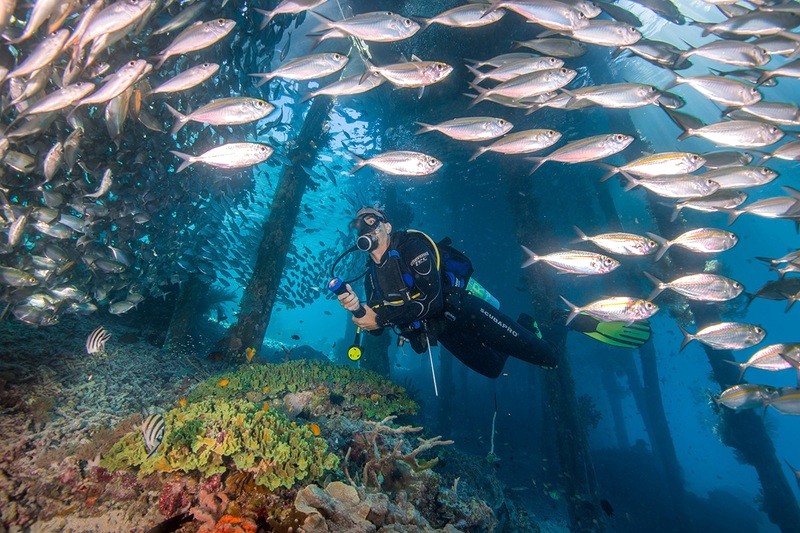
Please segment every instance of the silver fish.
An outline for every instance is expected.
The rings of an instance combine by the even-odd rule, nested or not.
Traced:
[[[487,3],[470,3],[443,12],[425,21],[425,26],[433,24],[440,24],[452,27],[467,28],[473,28],[488,25],[498,21],[505,15],[506,11],[502,9],[499,9],[486,13],[487,9],[491,6]]]
[[[297,14],[324,4],[328,0],[281,0],[278,4],[272,11],[268,11],[260,9],[253,9],[258,13],[263,15],[264,17],[259,27],[260,31],[264,29],[274,17],[280,14]]]
[[[107,79],[103,86],[90,95],[80,100],[75,106],[78,107],[88,105],[104,103],[123,93],[129,87],[135,83],[145,71],[148,64],[145,60],[131,60],[110,76]]]
[[[630,324],[637,320],[647,319],[654,315],[659,309],[658,305],[646,300],[622,296],[612,297],[595,301],[581,307],[574,305],[562,296],[561,299],[567,304],[571,311],[566,322],[567,326],[579,313],[585,313],[601,321],[610,322],[618,321]]]
[[[577,40],[585,43],[616,47],[621,46],[632,45],[637,42],[642,38],[642,34],[634,27],[614,21],[606,20],[588,20],[588,26],[565,33]]]
[[[308,80],[315,79],[327,76],[342,69],[347,63],[350,57],[337,53],[319,53],[305,56],[294,59],[268,73],[254,73],[249,76],[259,78],[256,88],[268,82],[275,77],[294,80]]]
[[[762,96],[757,88],[741,81],[713,75],[707,76],[686,77],[676,76],[675,84],[687,84],[711,100],[730,106],[737,106],[753,104],[761,100]]]
[[[755,353],[744,363],[739,363],[735,361],[728,361],[729,363],[734,364],[740,368],[739,381],[741,380],[746,370],[751,367],[770,371],[782,370],[792,368],[792,366],[781,354],[787,354],[791,355],[800,352],[800,343],[779,343],[767,346],[759,350]]]
[[[601,182],[620,172],[645,177],[653,177],[686,174],[693,172],[705,164],[705,159],[697,154],[685,152],[664,152],[655,154],[647,155],[618,167],[609,166],[610,173],[602,177]]]
[[[102,177],[101,182],[99,186],[97,191],[93,193],[84,195],[84,197],[94,198],[98,198],[102,196],[109,191],[113,183],[113,181],[111,169],[106,169]]]
[[[374,73],[378,73],[391,83],[397,87],[416,88],[423,88],[429,85],[439,82],[448,76],[453,71],[453,67],[445,63],[433,61],[425,61],[421,60],[416,56],[412,56],[412,61],[380,66],[373,65],[367,61],[366,64],[369,72]],[[364,76],[365,80],[367,75],[365,72]]]
[[[503,8],[516,13],[524,17],[530,22],[535,23],[554,31],[568,31],[586,27],[589,21],[584,13],[564,3],[553,0],[538,0],[534,3],[523,0],[493,0],[486,12],[486,16],[496,10]]]
[[[722,40],[710,42],[696,48],[691,49],[681,53],[680,61],[695,55],[733,66],[750,67],[761,66],[769,62],[770,56],[767,50],[755,44],[744,42]]]
[[[564,63],[563,60],[552,57],[544,57],[532,59],[524,59],[508,62],[488,72],[484,73],[471,66],[466,67],[475,77],[474,83],[478,84],[487,79],[503,82],[513,79],[521,75],[548,69],[562,67]]]
[[[390,151],[368,159],[362,159],[352,154],[350,155],[356,159],[356,164],[350,172],[352,174],[365,166],[370,166],[391,175],[404,176],[424,176],[432,174],[442,166],[442,162],[435,158],[423,153],[408,151]]]
[[[765,402],[766,405],[770,405],[782,414],[800,415],[800,388],[790,387],[781,387],[778,391],[777,395],[770,396]]]
[[[262,162],[268,159],[273,153],[273,148],[264,144],[244,142],[242,143],[228,143],[211,149],[198,156],[194,156],[175,151],[169,151],[174,155],[184,160],[175,172],[180,172],[187,167],[198,162],[225,169],[248,167]]]
[[[562,88],[573,80],[578,73],[574,70],[561,67],[537,71],[515,77],[490,89],[481,88],[474,84],[469,84],[480,94],[468,105],[471,107],[492,95],[507,96],[518,100],[524,98],[542,94]]]
[[[800,18],[792,13],[774,12],[765,12],[757,10],[739,16],[733,17],[719,23],[713,24],[694,23],[703,28],[703,36],[713,33],[718,34],[728,33],[737,35],[756,36],[774,35],[784,32],[786,28],[796,27],[800,22]]]
[[[777,178],[778,173],[773,170],[766,167],[744,166],[736,166],[734,167],[728,167],[703,173],[702,177],[710,179],[718,183],[721,189],[738,189],[759,186],[766,184]]]
[[[800,206],[800,192],[790,187],[784,186],[782,188],[792,195],[788,197],[773,197],[762,199],[747,205],[741,209],[734,209],[729,212],[728,224],[732,224],[741,214],[747,213],[765,218],[780,218],[793,216],[798,214],[798,206]]]
[[[154,454],[162,442],[166,430],[165,422],[162,415],[158,414],[152,414],[145,419],[141,427],[141,430],[148,459]]]
[[[111,338],[111,334],[106,331],[101,325],[89,334],[87,338],[85,347],[87,354],[93,354],[103,352],[105,351],[105,343]]]
[[[247,97],[233,97],[214,100],[187,115],[182,114],[168,105],[165,106],[176,119],[171,132],[173,134],[177,133],[182,127],[190,121],[213,125],[235,125],[244,124],[262,119],[268,115],[275,109],[273,105],[263,100]]]
[[[165,24],[152,32],[152,35],[161,35],[183,27],[193,22],[205,8],[208,2],[202,1],[190,5],[181,11]]]
[[[26,40],[35,34],[37,30],[57,9],[61,3],[61,0],[37,0],[34,4],[25,26],[25,28],[21,36],[15,39],[9,40],[10,44],[16,44]]]
[[[739,206],[747,200],[748,196],[746,192],[726,189],[721,189],[716,192],[706,197],[696,198],[683,201],[676,204],[674,213],[671,220],[676,220],[678,215],[682,209],[689,209],[702,212],[714,212],[734,209]]]
[[[110,304],[108,309],[109,313],[116,315],[120,315],[126,313],[135,307],[135,304],[126,300],[122,300]]]
[[[15,121],[20,119],[21,117],[43,113],[52,113],[65,108],[89,94],[95,87],[93,83],[87,82],[78,82],[50,93],[18,115]]]
[[[219,69],[219,65],[215,63],[204,63],[190,68],[163,82],[149,92],[149,94],[171,93],[183,91],[194,87],[204,82],[216,73]]]
[[[536,51],[545,56],[551,56],[559,58],[573,58],[582,56],[586,53],[587,47],[581,43],[570,39],[552,38],[546,38],[542,39],[536,39],[514,43],[515,47],[525,47]]]
[[[364,93],[381,85],[387,80],[377,72],[372,72],[365,79],[362,74],[358,74],[344,78],[312,92],[301,100],[301,103],[315,97],[322,95],[337,96],[352,95]]]
[[[488,146],[479,148],[469,159],[471,161],[488,151],[506,154],[520,154],[531,153],[551,146],[560,140],[562,134],[554,130],[546,129],[535,129],[522,131],[507,135]]]
[[[754,117],[770,123],[785,125],[800,125],[800,108],[794,104],[775,102],[767,102],[761,101],[756,103],[739,107],[730,108],[723,111],[724,115],[734,118],[741,118],[748,119]]]
[[[39,281],[32,275],[28,272],[11,267],[4,266],[0,266],[0,284],[15,287],[28,287],[38,285]]]
[[[159,69],[167,59],[173,56],[195,51],[201,50],[218,42],[230,33],[237,23],[233,20],[220,18],[206,22],[199,21],[185,29],[184,31],[177,35],[170,45],[157,55],[158,62],[154,68]]]
[[[705,273],[685,275],[668,282],[663,282],[648,272],[643,273],[656,287],[647,298],[651,301],[666,289],[670,289],[691,300],[714,302],[728,301],[740,295],[744,288],[739,282],[723,276]]]
[[[61,29],[42,40],[31,52],[15,69],[8,73],[7,78],[13,78],[26,76],[50,64],[62,51],[69,36],[69,31],[65,29]]]
[[[544,157],[535,157],[526,159],[536,163],[530,172],[532,174],[543,164],[548,161],[553,161],[572,164],[597,160],[620,152],[633,142],[634,137],[624,134],[614,133],[590,137],[574,141]]]
[[[777,126],[761,122],[745,120],[731,120],[711,124],[695,129],[689,128],[678,139],[682,139],[692,136],[698,136],[709,140],[719,145],[743,148],[750,148],[768,146],[780,140],[784,134]]]
[[[750,409],[764,406],[769,398],[778,393],[774,387],[755,384],[739,384],[731,387],[721,392],[719,396],[714,399],[715,403],[723,405],[731,409],[737,410],[742,409]]]
[[[682,326],[678,325],[684,337],[679,351],[683,350],[687,344],[695,339],[715,349],[722,350],[733,350],[751,347],[761,342],[766,335],[766,331],[759,326],[750,324],[735,322],[720,322],[705,327],[693,334],[688,333]]]
[[[758,80],[758,85],[763,85],[767,81],[775,77],[783,77],[800,78],[800,60],[794,60],[793,62],[787,63],[776,69],[770,71],[764,72]]]
[[[578,235],[578,242],[584,241],[588,241],[608,252],[622,255],[635,256],[639,256],[650,255],[658,249],[658,244],[652,239],[638,235],[629,233],[617,232],[605,233],[592,236],[588,236],[576,226],[572,226]]]
[[[514,125],[504,119],[489,117],[467,117],[465,118],[453,119],[434,125],[417,122],[416,124],[423,127],[415,133],[420,134],[434,131],[438,131],[456,140],[473,141],[489,140],[499,137],[503,135],[513,128]]]
[[[563,272],[571,273],[581,275],[599,275],[608,273],[620,266],[619,261],[607,256],[598,253],[575,250],[569,250],[561,252],[557,252],[541,256],[536,254],[526,247],[522,246],[523,249],[529,258],[523,263],[522,268],[525,268],[540,261],[542,261]]]
[[[722,168],[747,165],[753,160],[753,156],[747,152],[737,151],[717,151],[715,152],[709,152],[702,154],[706,161],[704,166],[706,169],[715,170]]]
[[[414,35],[421,28],[418,23],[407,17],[389,12],[374,12],[364,13],[338,21],[331,20],[315,12],[311,11],[323,24],[319,27],[314,29],[315,32],[332,32],[337,37],[348,35],[359,38],[368,42],[392,42],[406,39]],[[320,40],[325,39],[325,33],[323,34]]]
[[[651,177],[639,179],[624,172],[623,174],[627,182],[624,190],[629,191],[638,186],[642,187],[659,196],[670,198],[678,198],[682,199],[691,198],[701,198],[709,196],[719,190],[719,184],[707,178],[703,175],[698,176],[690,175],[655,177]]]
[[[776,158],[791,161],[796,161],[800,160],[800,141],[790,141],[780,146],[771,153],[765,153],[762,157],[761,162],[771,158]]]
[[[587,87],[571,91],[564,91],[576,101],[587,100],[602,107],[620,109],[628,109],[640,107],[656,103],[662,94],[653,86],[635,83],[616,83],[612,84]]]
[[[120,0],[103,9],[92,18],[80,38],[78,46],[78,50],[82,49],[90,42],[102,36],[111,34],[117,31],[130,26],[146,13],[152,6],[152,0]]]
[[[728,231],[711,228],[697,228],[685,232],[672,240],[668,240],[652,233],[647,233],[647,235],[660,244],[661,248],[655,258],[656,262],[660,259],[672,245],[680,246],[694,252],[701,253],[719,253],[733,248],[738,242],[738,237],[734,234]]]

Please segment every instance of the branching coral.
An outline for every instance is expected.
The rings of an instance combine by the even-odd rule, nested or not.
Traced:
[[[235,371],[211,377],[196,387],[187,397],[190,402],[216,397],[231,399],[244,398],[254,402],[274,398],[282,398],[288,394],[311,392],[312,396],[307,406],[316,414],[336,414],[355,418],[380,419],[392,415],[414,415],[419,406],[407,396],[404,388],[391,382],[374,372],[320,361],[299,360],[278,364],[248,364]],[[227,379],[225,387],[218,384]]]
[[[397,439],[393,447],[389,451],[383,442],[382,435],[389,435],[400,436],[421,431],[422,427],[403,426],[396,428],[387,425],[397,417],[389,416],[378,422],[366,422],[374,428],[364,434],[365,449],[367,456],[360,481],[363,487],[371,485],[376,488],[381,488],[384,478],[397,467],[398,462],[404,463],[410,467],[413,472],[419,472],[430,469],[437,464],[438,458],[420,463],[416,457],[421,453],[437,446],[451,445],[455,442],[451,440],[442,441],[440,436],[427,439],[418,438],[419,445],[409,452],[404,453],[403,448],[407,444],[402,437]],[[349,449],[345,458],[344,471],[351,484],[354,484],[348,469],[348,462],[350,457],[351,449]],[[380,450],[383,444],[384,450]]]
[[[314,436],[310,428],[291,421],[282,414],[274,411],[266,412],[248,401],[214,398],[178,407],[165,414],[166,431],[161,445],[152,457],[147,457],[140,431],[129,432],[103,457],[101,465],[111,470],[138,468],[141,476],[156,472],[198,472],[206,476],[237,470],[252,473],[256,484],[273,490],[279,487],[291,488],[298,481],[317,479],[338,466],[339,460],[334,454],[328,452],[325,440]]]

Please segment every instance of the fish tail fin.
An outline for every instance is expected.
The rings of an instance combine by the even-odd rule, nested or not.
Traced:
[[[570,323],[581,311],[577,306],[572,303],[562,296],[559,297],[565,302],[565,304],[569,307],[570,311],[565,324],[569,325]]]
[[[728,225],[732,225],[736,220],[739,216],[745,212],[744,210],[730,209],[731,210],[727,210],[728,214],[727,226]]]
[[[468,161],[472,161],[487,151],[488,151],[487,147],[479,147],[473,154]]]
[[[788,303],[784,311],[784,313],[788,313],[789,311],[797,301],[798,300],[797,295],[792,295],[788,297]]]
[[[480,18],[482,18],[500,8],[499,3],[500,5],[500,0],[489,0],[489,2],[490,6],[483,12]]]
[[[523,263],[522,268],[526,268],[531,265],[539,261],[540,257],[536,255],[533,251],[523,245],[522,246],[523,250],[524,250],[528,257],[528,259]]]
[[[317,96],[317,94],[316,92],[312,92],[307,95],[301,98],[300,102],[302,103],[307,101]]]
[[[468,106],[469,109],[489,96],[487,93],[488,89],[481,87],[474,83],[468,82],[471,88],[473,88],[479,95],[473,99]]]
[[[683,339],[680,347],[679,352],[683,350],[688,343],[695,339],[695,336],[691,334],[686,330],[679,324],[678,326],[680,330],[683,335]]]
[[[424,123],[420,122],[416,122],[414,123],[422,127],[417,131],[414,133],[417,135],[429,132],[434,130],[434,126]]]
[[[194,156],[176,151],[169,151],[174,155],[182,160],[182,162],[176,171],[176,174],[180,172],[195,162],[196,160]]]
[[[757,79],[756,85],[761,85],[776,75],[771,71],[764,71],[762,75]]]
[[[573,225],[574,230],[578,236],[579,237],[571,242],[575,243],[582,242],[590,240],[588,236],[577,226]]]
[[[747,367],[746,363],[740,363],[734,360],[727,360],[723,359],[723,362],[739,367],[740,371],[737,381],[737,383],[741,381],[744,374],[747,368]]]
[[[255,83],[255,87],[257,88],[269,82],[274,76],[272,73],[253,73],[248,75],[255,78],[260,78],[258,82]]]
[[[331,29],[331,27],[334,21],[317,12],[312,10],[307,11],[314,16],[320,21],[322,25],[317,27],[312,30],[314,32]]]
[[[264,16],[262,21],[259,26],[259,31],[264,30],[274,16],[271,11],[264,10],[256,8],[253,8],[256,12]]]
[[[475,76],[475,80],[473,80],[473,83],[477,84],[483,81],[487,76],[487,75],[476,68],[470,65],[465,65],[468,70]]]
[[[350,155],[356,162],[355,166],[350,170],[350,174],[355,174],[355,173],[366,165],[366,161],[362,158],[356,155],[351,153]]]
[[[691,136],[693,136],[695,132],[695,130],[690,128],[686,128],[678,137],[678,140],[684,140]]]
[[[656,234],[649,232],[645,233],[660,245],[660,248],[657,253],[655,257],[655,261],[660,260],[672,244],[671,242]]]
[[[537,171],[544,163],[546,161],[545,157],[528,157],[530,158],[525,158],[526,160],[535,162],[533,168],[529,171],[529,175],[531,175]]]
[[[172,127],[171,134],[173,135],[177,133],[188,121],[188,117],[175,109],[168,104],[164,104],[172,116],[176,119]]]
[[[608,170],[608,172],[600,178],[600,182],[604,182],[606,181],[621,171],[619,167],[615,167],[609,164],[601,162],[595,162],[595,164],[604,168]]]
[[[653,283],[655,287],[648,297],[647,300],[651,301],[661,293],[666,288],[666,284],[648,272],[644,271],[643,274]]]
[[[619,171],[623,176],[627,182],[624,188],[626,192],[631,190],[635,188],[640,185],[640,181],[624,171]]]

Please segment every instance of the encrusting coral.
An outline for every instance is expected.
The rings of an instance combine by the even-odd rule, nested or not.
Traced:
[[[314,435],[311,427],[297,424],[278,411],[264,411],[258,406],[245,400],[231,400],[223,398],[212,398],[172,409],[164,415],[166,429],[162,443],[153,455],[148,458],[141,433],[137,431],[129,433],[116,443],[102,459],[101,465],[111,471],[123,469],[138,468],[140,477],[155,472],[198,472],[206,477],[225,472],[229,469],[253,473],[256,484],[273,490],[280,487],[291,488],[297,481],[316,480],[339,465],[339,459],[329,451],[326,441]]]
[[[279,364],[248,364],[234,371],[211,377],[197,386],[186,398],[190,402],[211,398],[245,398],[254,402],[261,402],[308,392],[304,409],[309,409],[314,415],[327,414],[358,418],[381,419],[391,415],[413,415],[418,411],[418,405],[408,397],[404,388],[371,371],[332,364],[321,361],[298,360]]]

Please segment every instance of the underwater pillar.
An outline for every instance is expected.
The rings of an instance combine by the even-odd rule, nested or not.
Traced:
[[[323,128],[332,106],[332,99],[327,97],[316,97],[312,102],[294,147],[287,155],[290,162],[280,179],[270,209],[269,216],[263,227],[263,235],[257,251],[257,256],[252,275],[242,297],[237,321],[217,345],[217,349],[230,355],[251,346],[257,348],[262,345],[276,297],[301,205],[302,199],[311,179],[303,167],[311,168],[319,147],[323,142],[325,133]]]
[[[601,372],[602,382],[607,394],[611,410],[614,426],[615,434],[617,438],[618,447],[623,449],[629,447],[629,440],[622,407],[622,397],[620,391],[620,387],[617,382],[615,374],[613,369],[606,366],[603,366]]]
[[[560,480],[566,493],[565,499],[571,523],[571,531],[599,531],[604,529],[601,509],[597,495],[597,484],[589,448],[586,426],[581,418],[569,359],[566,355],[566,327],[550,327],[540,322],[544,338],[554,345],[559,362],[557,369],[542,371],[549,417],[555,436],[561,470]],[[540,212],[540,203],[531,190],[527,170],[504,161],[499,172],[509,185],[508,195],[518,242],[534,249],[542,249],[547,246],[542,242],[549,238],[551,230],[545,213]],[[540,265],[533,265],[523,271],[525,284],[532,297],[536,316],[548,317],[553,315],[558,297],[555,290],[552,276],[542,271]]]
[[[187,338],[188,334],[201,292],[205,288],[196,275],[190,275],[187,281],[180,285],[179,294],[170,321],[164,343],[164,347],[169,348],[176,346]]]
[[[737,412],[720,406],[720,435],[724,444],[734,449],[737,457],[754,467],[761,483],[763,495],[763,508],[772,522],[784,532],[796,532],[800,523],[800,510],[776,454],[775,448],[764,424],[763,418],[753,410]],[[724,361],[736,359],[729,350],[715,350],[703,344],[703,346],[715,380],[723,390],[738,382],[738,368]],[[660,234],[670,237],[691,229],[680,217],[672,223],[670,208],[651,201],[650,208],[657,222]],[[700,302],[690,301],[689,306],[696,325],[700,327],[721,321],[719,308]],[[676,264],[683,265],[688,271],[703,272],[705,267],[703,258],[682,250],[670,249],[669,253]]]

